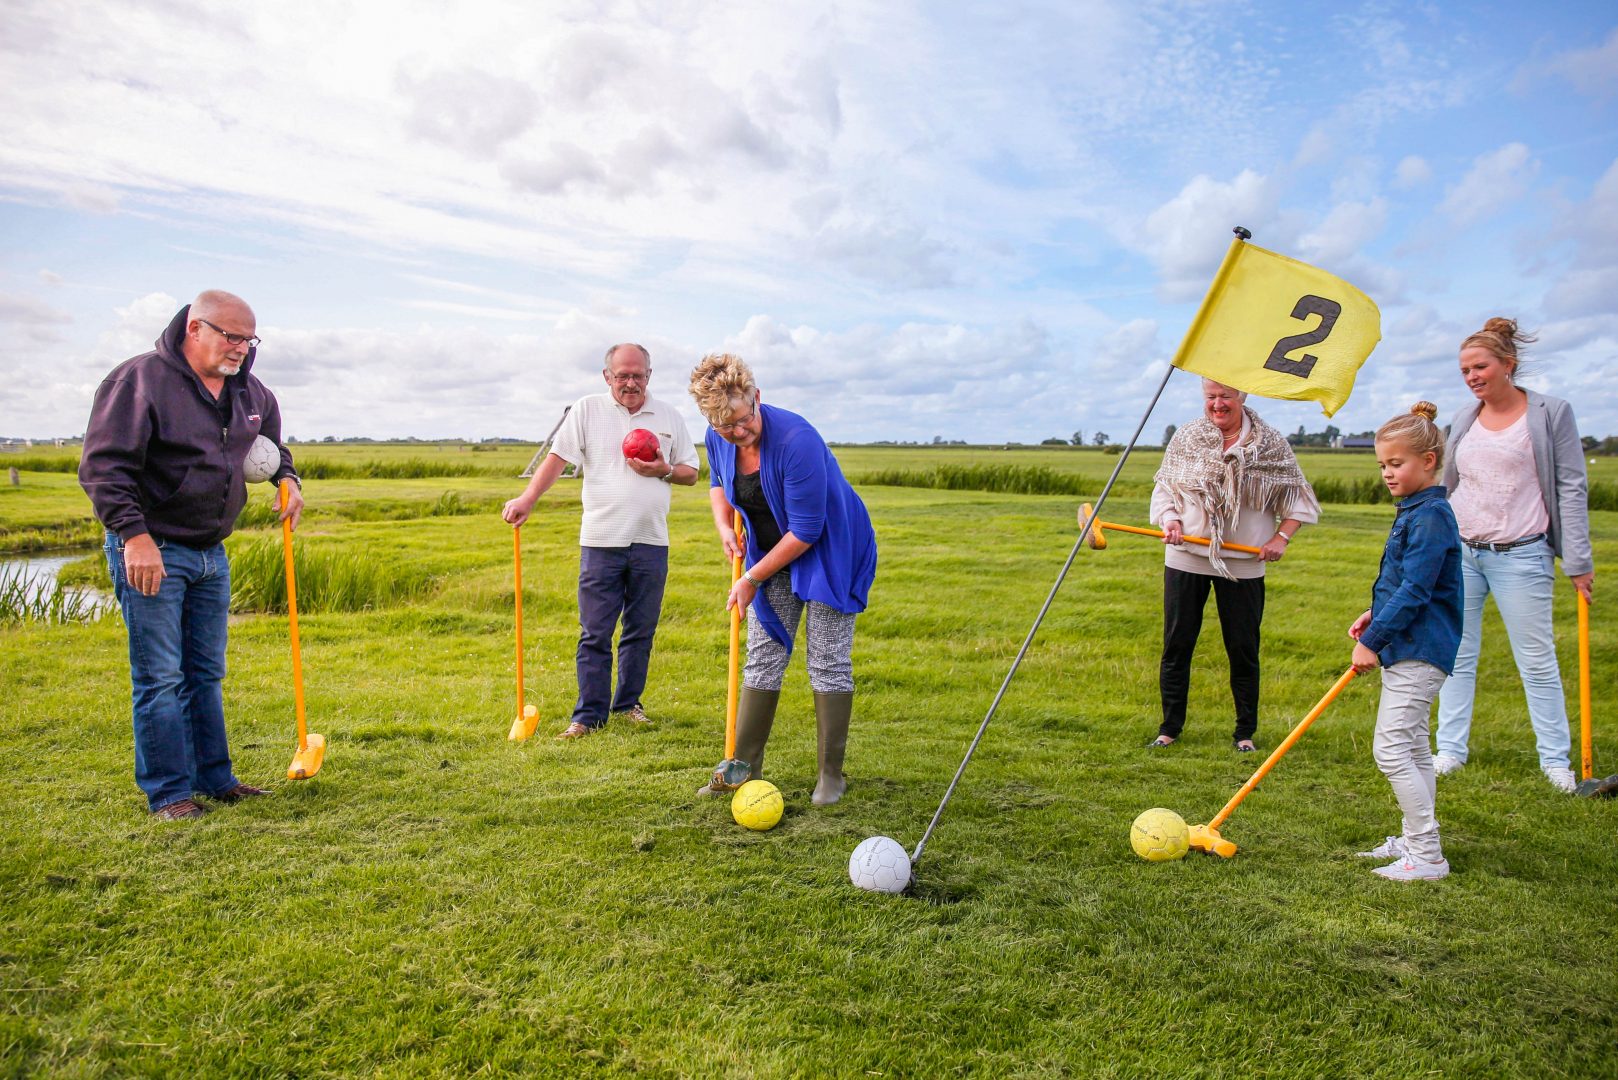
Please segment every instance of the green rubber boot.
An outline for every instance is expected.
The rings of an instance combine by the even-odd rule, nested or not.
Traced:
[[[812,805],[825,806],[837,803],[846,791],[846,781],[843,771],[843,766],[854,697],[853,693],[816,693],[814,697],[817,726],[819,777],[811,798]]]
[[[762,776],[765,746],[772,728],[780,691],[759,690],[742,686],[738,700],[734,757],[716,767],[715,778],[698,791],[699,795],[716,795],[732,790],[748,779],[756,779]],[[733,762],[745,765],[746,775],[740,768],[726,769]],[[729,783],[718,783],[721,773],[731,778]]]

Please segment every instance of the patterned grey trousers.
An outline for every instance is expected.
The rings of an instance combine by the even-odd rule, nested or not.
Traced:
[[[766,580],[761,591],[771,608],[795,641],[800,617],[807,606],[807,664],[812,691],[822,693],[851,693],[855,690],[851,657],[856,615],[838,611],[818,602],[803,602],[792,593],[789,571],[782,570]],[[770,636],[754,616],[747,619],[747,654],[745,666],[745,685],[751,689],[770,691],[780,690],[790,658],[787,648]]]

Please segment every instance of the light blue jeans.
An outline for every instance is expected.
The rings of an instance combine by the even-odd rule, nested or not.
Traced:
[[[1501,552],[1481,551],[1462,545],[1462,570],[1464,589],[1463,630],[1453,674],[1445,683],[1439,695],[1437,750],[1466,761],[1474,702],[1485,598],[1492,593],[1506,628],[1524,690],[1542,768],[1569,767],[1571,736],[1556,652],[1552,608],[1555,577],[1553,552],[1546,540]]]
[[[230,790],[237,784],[229,755],[222,704],[222,682],[226,673],[226,644],[230,589],[229,565],[222,543],[203,551],[159,540],[166,575],[156,596],[145,596],[127,583],[122,539],[109,533],[104,550],[127,631],[131,672],[136,781],[153,811],[200,793],[211,795]]]

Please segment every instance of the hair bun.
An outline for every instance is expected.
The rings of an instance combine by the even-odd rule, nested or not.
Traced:
[[[1490,317],[1484,325],[1483,332],[1499,333],[1509,341],[1516,337],[1518,328],[1516,320],[1499,317]]]
[[[1410,413],[1420,416],[1429,421],[1436,421],[1438,410],[1436,405],[1430,402],[1424,401],[1419,401],[1410,408]]]

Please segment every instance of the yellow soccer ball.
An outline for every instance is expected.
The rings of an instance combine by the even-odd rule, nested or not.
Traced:
[[[1170,861],[1181,858],[1187,853],[1189,845],[1189,830],[1185,821],[1175,812],[1162,808],[1154,808],[1143,812],[1133,822],[1130,835],[1131,845],[1135,853],[1142,858],[1154,862]]]
[[[764,780],[754,779],[742,784],[734,793],[731,804],[731,811],[735,821],[746,828],[758,831],[765,831],[775,826],[783,815],[784,803],[781,794],[774,785]]]

